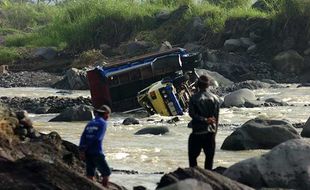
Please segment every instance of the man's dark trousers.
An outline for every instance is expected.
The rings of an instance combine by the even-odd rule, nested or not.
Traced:
[[[194,167],[197,166],[197,159],[200,154],[201,150],[202,148],[205,154],[205,169],[207,169],[212,170],[213,164],[213,160],[215,152],[215,145],[216,145],[215,141],[215,137],[216,133],[212,133],[208,132],[210,133],[205,133],[199,134],[191,133],[189,137],[188,146],[188,151],[189,161],[190,167]]]

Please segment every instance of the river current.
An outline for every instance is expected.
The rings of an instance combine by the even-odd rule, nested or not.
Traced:
[[[190,117],[186,114],[180,117],[180,121],[175,124],[168,124],[166,121],[172,117],[164,117],[157,115],[148,117],[143,113],[130,114],[118,113],[113,113],[109,122],[109,126],[104,141],[104,149],[108,163],[113,169],[122,170],[131,170],[138,171],[140,174],[126,174],[115,172],[111,174],[111,181],[124,186],[130,189],[135,186],[141,185],[153,190],[163,174],[155,174],[159,172],[170,172],[175,170],[179,167],[188,167],[187,152],[187,142],[191,129],[187,128]],[[224,108],[220,110],[220,123],[227,124],[219,129],[216,140],[217,146],[214,161],[214,167],[221,166],[228,167],[239,161],[266,153],[269,150],[231,151],[225,151],[220,149],[224,139],[228,136],[240,125],[247,121],[256,117],[260,117],[276,119],[286,119],[294,123],[304,122],[310,117],[310,106],[303,106],[310,104],[310,88],[296,88],[296,85],[289,85],[289,88],[271,89],[260,89],[254,91],[255,95],[261,99],[273,97],[279,98],[295,106],[275,107],[247,108]],[[40,132],[47,133],[54,131],[58,132],[62,138],[78,145],[81,133],[87,122],[47,122],[57,114],[46,114],[42,115],[30,114],[35,126]],[[30,97],[63,96],[75,97],[82,96],[90,96],[89,91],[71,91],[71,94],[62,93],[56,93],[60,90],[48,88],[0,88],[0,92],[1,96],[25,96]],[[168,134],[159,136],[149,135],[142,135],[138,136],[134,135],[135,132],[147,126],[167,126],[170,131]],[[122,121],[128,117],[134,117],[140,120],[140,125],[126,126],[122,125]],[[199,165],[203,166],[204,157],[202,153],[199,159]]]

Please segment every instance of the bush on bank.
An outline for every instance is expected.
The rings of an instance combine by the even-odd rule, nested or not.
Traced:
[[[190,0],[141,0],[140,2],[132,0],[117,0],[113,1],[107,0],[78,0],[72,1],[68,0],[64,3],[55,5],[51,5],[24,3],[16,3],[6,0],[0,6],[0,24],[4,27],[22,31],[24,32],[5,35],[5,46],[14,47],[31,46],[29,47],[46,46],[52,46],[60,48],[58,49],[67,48],[74,52],[81,52],[90,49],[97,48],[104,43],[116,48],[122,42],[132,40],[138,36],[156,43],[166,40],[170,41],[175,44],[180,43],[176,35],[185,33],[187,23],[194,17],[199,16],[202,20],[208,31],[212,33],[221,33],[223,30],[227,21],[234,19],[266,18],[271,20],[275,20],[279,29],[286,27],[294,21],[304,19],[303,23],[310,21],[310,0],[262,0],[271,8],[267,11],[254,9],[250,5],[248,0],[202,0],[198,1]],[[155,17],[156,14],[164,10],[170,12],[176,10],[179,6],[185,4],[190,7],[187,11],[176,23],[162,29],[162,23],[158,23]],[[309,23],[305,29],[306,33],[310,34]]]

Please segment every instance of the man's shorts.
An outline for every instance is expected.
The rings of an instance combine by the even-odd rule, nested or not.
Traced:
[[[99,172],[100,172],[102,176],[109,176],[111,175],[111,171],[105,159],[105,156],[101,154],[97,154],[99,155],[86,155],[86,170],[87,176],[95,176],[95,172],[96,168],[97,168]]]

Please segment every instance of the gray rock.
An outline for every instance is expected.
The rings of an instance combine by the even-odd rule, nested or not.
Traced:
[[[268,120],[260,119],[256,118],[248,121],[239,128],[235,130],[232,134],[225,139],[222,145],[221,149],[226,150],[239,150],[262,149],[270,149],[280,144],[281,143],[291,139],[296,139],[301,138],[297,131],[292,125],[292,124],[286,121],[282,120]]]
[[[242,37],[240,38],[241,46],[247,49],[250,47],[255,45],[255,43],[250,40],[252,39],[248,38]]]
[[[288,51],[282,52],[276,55],[273,60],[273,66],[279,71],[285,73],[299,73],[303,70],[304,64],[304,59],[299,53],[294,50],[290,50]]]
[[[265,0],[257,0],[252,6],[252,8],[265,12],[269,12],[273,10],[272,9]]]
[[[249,108],[260,107],[264,104],[263,103],[262,101],[252,100],[246,100],[244,104],[244,107]]]
[[[288,106],[289,104],[285,102],[278,98],[269,98],[265,100],[265,102],[272,103],[277,106]]]
[[[69,107],[57,116],[56,117],[51,119],[50,122],[55,122],[64,121],[68,122],[75,121],[88,121],[92,119],[93,117],[93,111],[92,107],[84,105],[80,105],[80,106]]]
[[[172,49],[172,46],[169,41],[166,41],[162,42],[161,46],[159,50],[159,51],[163,51],[167,50]]]
[[[213,188],[208,184],[204,182],[196,180],[197,179],[186,179],[181,181],[180,181],[174,184],[169,185],[169,186],[158,189],[159,190],[213,190]]]
[[[266,83],[271,84],[277,84],[277,82],[271,79],[263,79],[260,81]]]
[[[264,37],[262,37],[254,32],[250,32],[250,36],[249,34],[251,40],[254,42],[259,42],[264,39],[262,38]]]
[[[231,179],[258,189],[265,187],[266,188],[300,189],[310,189],[310,182],[309,180],[310,172],[308,168],[310,167],[310,141],[303,139],[296,139],[287,141],[275,147],[267,153],[261,156],[248,159],[235,164],[230,167],[224,172],[224,176],[228,177]]]
[[[169,129],[166,127],[148,127],[144,128],[136,132],[135,135],[143,135],[148,134],[157,135],[161,135],[165,134],[169,132]]]
[[[231,107],[233,106],[240,107],[244,106],[245,102],[253,101],[256,100],[256,96],[255,95],[251,90],[247,89],[241,89],[236,91],[235,91],[229,94],[224,97],[224,105],[227,107]]]
[[[68,70],[67,70],[63,80],[62,80],[58,82],[53,85],[54,88],[70,90],[84,90],[89,89],[88,78],[87,80],[87,75],[86,71],[77,69],[76,68],[72,68]]]
[[[228,51],[234,51],[239,50],[242,46],[241,40],[239,39],[228,39],[230,40],[226,40],[224,43],[224,49]]]
[[[288,50],[293,49],[296,43],[295,39],[291,37],[289,37],[283,41],[282,48],[284,50]]]
[[[50,60],[56,57],[57,56],[57,52],[55,48],[51,47],[40,47],[42,48],[37,48],[33,54],[33,57],[38,58],[43,58],[47,60]]]
[[[224,87],[230,85],[231,85],[234,83],[220,74],[216,72],[211,71],[203,69],[197,69],[195,70],[196,72],[199,76],[204,75],[208,76],[210,80],[212,86],[218,87],[219,86]]]
[[[304,137],[310,138],[310,116],[309,118],[305,124],[302,131],[301,132],[301,136]]]
[[[129,117],[131,118],[126,118],[123,122],[122,124],[125,125],[134,125],[139,124],[139,120],[138,120],[134,118]]]
[[[161,179],[156,189],[162,188],[166,190],[166,188],[169,189],[172,187],[178,189],[200,189],[228,190],[228,189],[235,190],[253,190],[252,188],[232,180],[224,176],[212,171],[203,169],[198,167],[192,168],[179,168],[175,171],[164,175]],[[184,181],[189,179],[198,181],[188,181],[184,182]],[[184,185],[184,187],[181,186]]]

